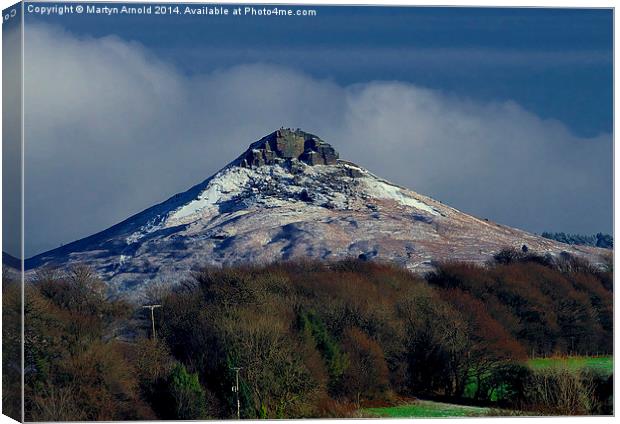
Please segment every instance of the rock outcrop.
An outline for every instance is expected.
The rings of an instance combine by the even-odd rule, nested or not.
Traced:
[[[265,165],[271,165],[295,159],[312,166],[317,165],[333,165],[337,163],[339,155],[331,145],[312,134],[299,130],[294,130],[282,128],[251,144],[248,150],[236,160],[236,165],[248,168],[253,168]]]

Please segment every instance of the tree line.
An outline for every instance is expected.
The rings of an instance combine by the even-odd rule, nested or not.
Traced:
[[[594,235],[569,234],[562,232],[544,232],[540,235],[545,238],[554,240],[571,245],[584,245],[609,249],[613,249],[613,236],[608,234],[598,233]]]
[[[391,404],[399,399],[417,396],[465,401],[543,413],[581,414],[606,412],[609,407],[609,378],[585,373],[570,374],[533,372],[524,364],[528,357],[553,354],[612,353],[612,268],[599,269],[568,255],[555,259],[520,251],[505,250],[486,266],[457,263],[438,264],[435,271],[423,277],[389,264],[351,260],[336,262],[291,262],[227,268],[206,267],[181,284],[154,286],[145,302],[163,305],[155,311],[156,334],[152,334],[150,312],[107,293],[103,282],[86,267],[40,272],[25,288],[25,405],[27,421],[233,418],[236,414],[235,367],[240,367],[241,418],[353,417],[362,406]],[[19,285],[3,272],[4,318],[14,317],[19,305]],[[4,387],[14,387],[20,369],[10,345],[4,344]],[[3,392],[5,412],[19,407],[17,393]],[[18,340],[17,326],[4,325],[3,341]],[[572,387],[574,396],[565,399],[566,387]]]

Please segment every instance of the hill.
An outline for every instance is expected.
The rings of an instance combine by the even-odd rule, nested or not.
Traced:
[[[608,251],[586,246],[571,246],[520,230],[469,215],[433,199],[387,181],[356,164],[341,159],[333,146],[318,137],[300,130],[279,129],[255,142],[235,160],[205,181],[106,230],[27,260],[25,267],[31,271],[43,266],[62,267],[77,263],[90,266],[115,289],[138,296],[154,280],[183,279],[199,264],[228,265],[251,263],[259,264],[302,258],[332,261],[353,258],[390,262],[420,273],[432,270],[436,262],[454,260],[477,264],[484,264],[503,248],[509,247],[557,257],[565,252],[596,264],[604,263]]]

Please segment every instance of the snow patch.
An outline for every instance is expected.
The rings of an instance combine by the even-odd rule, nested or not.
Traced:
[[[222,202],[230,200],[236,195],[240,194],[242,190],[249,182],[249,176],[246,169],[237,167],[224,170],[222,173],[213,178],[204,191],[194,200],[179,208],[170,215],[170,220],[180,220],[200,212],[206,208],[212,207]]]
[[[404,190],[398,187],[380,180],[372,178],[364,178],[364,184],[366,185],[368,194],[372,197],[393,200],[403,205],[412,207],[429,213],[437,216],[441,214],[439,212],[429,205],[406,194]]]
[[[161,229],[161,223],[157,223],[159,216],[150,220],[146,224],[139,228],[139,230],[134,232],[125,239],[127,245],[129,245],[136,242],[146,235],[155,231]]]

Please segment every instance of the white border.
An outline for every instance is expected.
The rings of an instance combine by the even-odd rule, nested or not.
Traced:
[[[231,0],[209,1],[186,0],[181,2],[173,0],[145,1],[129,0],[124,3],[192,3],[231,4],[280,4],[303,5],[359,5],[382,6],[430,6],[439,7],[443,6],[478,7],[543,7],[566,8],[615,8],[615,2],[602,0],[579,1],[575,0],[536,0],[508,1],[478,0],[474,2],[461,0],[442,1],[390,0],[377,1],[363,0],[339,0],[335,1],[325,0],[304,1],[294,0],[273,0],[263,1],[253,0],[239,1]],[[601,417],[570,417],[516,418],[478,418],[466,419],[466,422],[476,422],[480,420],[488,424],[502,423],[509,419],[516,420],[524,420],[529,423],[534,422],[557,423],[561,422],[567,424],[591,422],[600,423],[615,422],[615,418]],[[615,148],[615,124],[617,116],[617,91],[615,82],[618,71],[616,67],[615,56],[616,47],[620,41],[615,29],[615,9],[614,12],[614,165],[620,155]],[[400,419],[399,422],[433,423],[450,422],[454,419]],[[618,179],[614,166],[614,227],[620,212],[616,206]],[[5,9],[18,2],[7,0],[0,0],[0,9]],[[615,391],[614,411],[620,411],[620,394]],[[616,325],[614,333],[614,352],[618,352],[618,326]],[[319,423],[332,423],[340,420],[324,420],[304,420],[304,422]],[[618,308],[618,299],[614,295],[614,323],[617,324],[616,315]],[[15,421],[1,414],[0,424],[11,423]],[[0,69],[2,69],[1,43],[2,37],[0,30]],[[618,258],[614,254],[614,268],[618,270]],[[369,421],[354,419],[346,422],[360,423]],[[80,3],[79,1],[60,1],[56,3]],[[22,100],[22,138],[23,136],[23,115],[24,105]],[[83,3],[107,2],[94,0]],[[22,165],[22,188],[23,186],[24,169]],[[24,26],[22,25],[22,49]],[[41,0],[32,0],[31,2],[45,2]],[[22,258],[24,247],[22,239]],[[22,238],[23,236],[23,218],[22,220]],[[22,53],[22,70],[23,68],[23,51]],[[0,225],[0,241],[2,230]],[[23,195],[22,197],[22,213],[23,209]],[[24,87],[22,83],[22,97]],[[0,200],[1,198],[1,184],[0,186]],[[388,419],[381,419],[382,423]],[[0,97],[2,92],[0,87]]]

